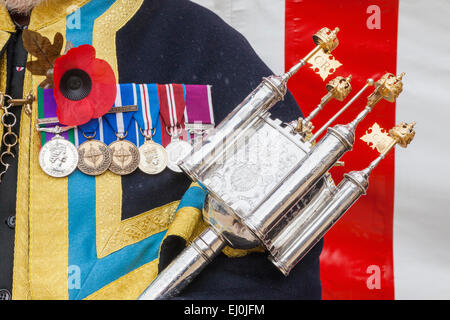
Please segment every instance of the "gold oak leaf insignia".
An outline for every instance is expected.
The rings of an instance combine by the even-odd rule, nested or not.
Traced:
[[[25,29],[22,36],[24,47],[30,55],[35,57],[38,59],[27,62],[27,69],[34,75],[46,76],[46,78],[39,86],[43,88],[54,88],[53,79],[53,73],[54,63],[57,58],[61,56],[61,51],[63,47],[64,41],[63,35],[59,32],[55,34],[52,44],[48,38],[43,36],[37,32]]]

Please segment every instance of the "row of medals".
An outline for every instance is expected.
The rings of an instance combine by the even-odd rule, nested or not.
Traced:
[[[143,172],[147,174],[154,175],[159,174],[167,168],[175,172],[182,172],[177,163],[191,152],[193,148],[191,144],[176,137],[173,137],[171,142],[165,148],[151,139],[147,138],[144,144],[139,148],[131,142],[124,139],[120,139],[111,143],[109,146],[98,140],[90,139],[81,144],[78,149],[69,141],[59,135],[55,135],[55,137],[44,145],[41,149],[39,156],[39,162],[42,169],[45,173],[53,177],[65,177],[69,175],[78,168],[82,172],[88,175],[95,176],[100,175],[109,170],[118,175],[127,175],[132,173],[138,168]]]

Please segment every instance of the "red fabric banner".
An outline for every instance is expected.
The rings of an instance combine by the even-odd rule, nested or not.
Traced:
[[[383,1],[379,0],[368,1],[360,0],[345,1],[325,0],[286,0],[286,65],[287,69],[299,61],[315,46],[311,38],[313,34],[323,27],[333,28],[340,27],[338,37],[340,44],[332,53],[343,65],[324,82],[307,66],[290,80],[289,87],[305,114],[311,112],[326,92],[325,85],[328,81],[339,75],[344,76],[353,75],[352,85],[353,89],[346,102],[364,86],[368,78],[378,79],[387,72],[396,74],[398,9],[398,0]],[[344,216],[325,237],[325,244],[321,259],[321,274],[324,299],[394,299],[393,244],[394,161],[394,152],[391,152],[371,175],[368,194],[360,199]],[[356,131],[356,141],[353,151],[346,154],[341,160],[345,161],[345,166],[334,168],[331,173],[337,184],[341,181],[344,173],[365,168],[378,154],[359,139],[375,121],[386,130],[395,126],[395,105],[383,100],[374,109],[360,124]],[[366,97],[374,90],[372,86],[334,123],[349,123],[365,106],[367,101]],[[313,121],[316,129],[320,128],[343,104],[333,100]]]

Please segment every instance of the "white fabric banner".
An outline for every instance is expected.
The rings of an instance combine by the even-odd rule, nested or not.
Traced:
[[[397,103],[397,120],[417,121],[415,140],[407,150],[397,150],[396,155],[395,200],[394,223],[394,267],[396,294],[396,299],[450,299],[450,252],[449,248],[450,240],[450,143],[446,131],[449,127],[450,111],[449,99],[450,69],[450,2],[446,0],[425,1],[413,0],[401,0],[399,14],[398,71],[406,71],[404,92]]]
[[[193,0],[197,3],[210,9],[220,16],[225,21],[245,36],[252,45],[254,49],[267,65],[271,68],[273,72],[279,74],[284,72],[285,23],[285,0]]]

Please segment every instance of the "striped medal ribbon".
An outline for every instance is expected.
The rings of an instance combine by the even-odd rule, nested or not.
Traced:
[[[141,99],[141,111],[133,115],[139,127],[141,135],[144,137],[145,141],[139,148],[140,160],[139,165],[139,169],[146,174],[155,175],[161,173],[167,167],[168,159],[167,153],[164,147],[153,140],[160,120],[158,103],[152,103],[150,96],[155,96],[153,91],[157,90],[156,86],[150,86],[143,84],[138,85]]]
[[[127,140],[128,131],[132,124],[135,123],[134,116],[135,112],[119,112],[117,113],[109,113],[103,116],[103,118],[107,124],[111,127],[114,132],[117,139],[108,146],[111,153],[111,163],[109,170],[118,175],[127,175],[132,173],[139,167],[140,157],[139,151],[135,144]],[[116,101],[115,106],[113,109],[118,107],[122,104]],[[121,97],[119,93],[117,97]],[[117,89],[120,89],[119,84]]]
[[[166,146],[166,150],[168,157],[168,161],[167,165],[172,171],[181,173],[182,171],[178,164],[182,160],[193,150],[191,144],[184,140],[183,141],[184,125],[183,120],[186,107],[184,87],[180,84],[168,84],[166,85],[158,85],[160,107],[160,111],[164,126],[167,133],[171,139],[170,143]]]

